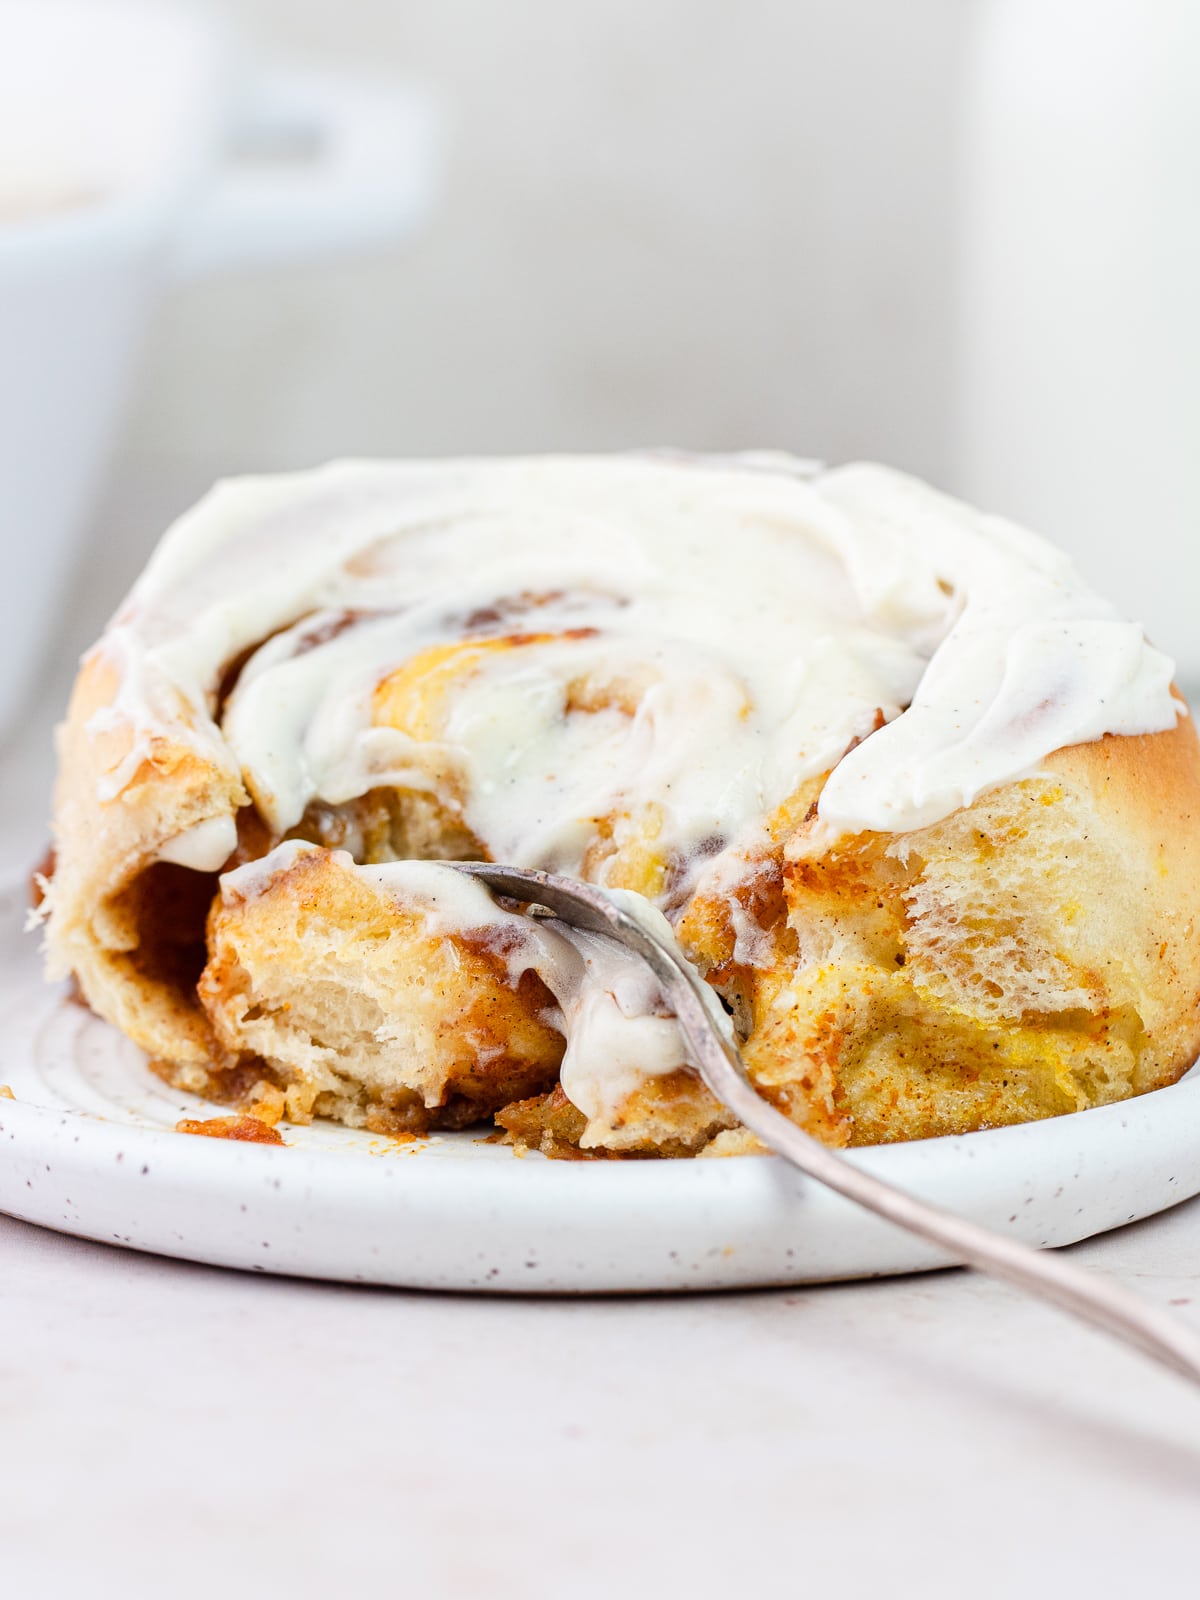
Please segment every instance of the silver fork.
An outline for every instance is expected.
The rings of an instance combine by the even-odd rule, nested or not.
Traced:
[[[546,912],[570,925],[610,938],[642,958],[653,971],[687,1044],[692,1063],[713,1095],[767,1146],[808,1176],[874,1213],[943,1249],[950,1258],[1021,1288],[1126,1342],[1180,1375],[1200,1384],[1200,1338],[1180,1318],[1050,1253],[1016,1242],[894,1187],[808,1135],[757,1093],[737,1052],[717,1023],[715,993],[677,951],[598,889],[579,880],[489,863],[456,862],[447,864],[482,881],[489,889]]]

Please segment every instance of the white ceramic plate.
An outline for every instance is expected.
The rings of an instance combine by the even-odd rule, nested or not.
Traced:
[[[24,891],[0,894],[0,1078],[16,1099],[0,1099],[0,1211],[82,1237],[172,1256],[255,1271],[425,1288],[543,1292],[712,1289],[844,1279],[945,1266],[937,1253],[799,1176],[774,1158],[645,1162],[548,1162],[461,1133],[401,1144],[329,1125],[282,1129],[288,1149],[177,1134],[178,1118],[215,1116],[220,1109],[171,1090],[150,1074],[139,1051],[106,1025],[41,982],[34,938],[22,931]],[[890,1180],[1033,1245],[1063,1245],[1144,1217],[1200,1193],[1200,1069],[1179,1084],[1125,1104],[1022,1127],[857,1152],[853,1159]]]

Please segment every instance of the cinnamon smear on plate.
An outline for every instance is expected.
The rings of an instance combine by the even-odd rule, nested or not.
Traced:
[[[250,1115],[241,1115],[202,1119],[183,1119],[176,1123],[175,1132],[229,1140],[286,1147],[285,1142],[277,1130],[258,1118]]]

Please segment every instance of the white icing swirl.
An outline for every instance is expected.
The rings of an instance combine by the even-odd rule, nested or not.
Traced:
[[[655,807],[658,848],[686,862],[748,846],[766,815],[808,778],[833,769],[818,809],[830,831],[910,830],[936,821],[990,787],[1035,771],[1055,748],[1110,735],[1169,729],[1182,709],[1171,690],[1172,666],[1045,541],[877,465],[821,471],[779,457],[710,460],[624,456],[394,464],[342,463],[308,474],[222,483],[169,532],[99,648],[120,663],[121,692],[98,723],[133,722],[139,740],[106,785],[110,795],[129,782],[157,732],[179,737],[181,705],[197,748],[242,778],[277,832],[296,824],[310,800],[341,802],[383,783],[459,796],[467,823],[496,860],[577,873],[601,818],[618,833]],[[517,648],[483,650],[447,685],[434,735],[418,738],[377,714],[377,686],[421,650],[515,632],[532,636]],[[253,648],[220,726],[213,720],[223,668]]]

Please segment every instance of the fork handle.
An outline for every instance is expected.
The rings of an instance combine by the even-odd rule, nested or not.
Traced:
[[[943,1249],[957,1262],[1015,1285],[1124,1341],[1192,1382],[1200,1384],[1200,1339],[1181,1318],[1045,1250],[1039,1250],[1001,1235],[885,1182],[810,1136],[762,1098],[738,1068],[725,1061],[718,1096],[770,1148],[802,1172],[868,1210]]]
[[[875,1214],[944,1250],[953,1260],[1010,1283],[1111,1334],[1194,1383],[1200,1383],[1200,1338],[1181,1318],[1048,1252],[1024,1245],[892,1186],[807,1134],[759,1095],[727,1033],[714,993],[686,959],[640,919],[589,884],[536,871],[478,863],[453,864],[499,892],[546,907],[568,923],[613,938],[643,958],[659,980],[689,1048],[689,1059],[713,1094],[773,1151],[806,1175]]]

